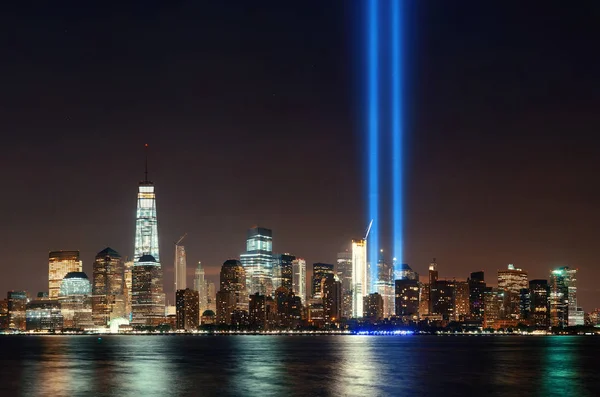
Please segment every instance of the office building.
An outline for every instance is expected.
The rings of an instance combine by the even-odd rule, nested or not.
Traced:
[[[502,304],[500,308],[500,318],[507,320],[517,320],[521,318],[520,307],[520,290],[528,288],[527,272],[526,272],[513,266],[515,265],[509,264],[507,270],[498,270],[498,289],[503,298]]]
[[[469,315],[472,320],[479,321],[483,321],[484,311],[484,293],[486,289],[486,284],[484,280],[484,274],[483,270],[478,272],[473,272],[467,281],[469,286]]]
[[[570,326],[582,325],[577,310],[577,269],[573,269],[566,266],[553,270],[550,275],[550,295],[549,299],[550,311],[550,325],[553,327],[562,328]]]
[[[392,263],[385,260],[383,250],[380,250],[377,266],[377,279],[375,282],[375,290],[382,296],[384,308],[384,317],[388,318],[394,315],[395,309],[395,299],[394,276],[394,269]]]
[[[111,248],[107,247],[96,255],[93,266],[92,307],[92,313],[94,324],[101,326],[107,326],[112,319],[122,317],[126,317],[126,312],[125,279],[124,266],[120,254]]]
[[[38,299],[29,302],[26,307],[26,329],[29,331],[55,331],[63,329],[63,317],[61,311],[59,300]]]
[[[357,240],[352,240],[352,317],[357,318],[362,318],[364,313],[364,296],[368,294],[369,290],[368,285],[367,247],[367,241],[364,239],[359,239]]]
[[[430,299],[432,310],[429,314],[440,315],[442,319],[447,321],[455,319],[455,310],[456,308],[455,301],[456,281],[452,280],[440,280],[436,277],[435,281],[430,288]]]
[[[163,292],[163,278],[162,269],[160,265],[152,255],[143,255],[134,264],[132,274],[132,326],[157,326],[164,322],[165,318],[165,296]]]
[[[175,283],[175,291],[181,290],[185,290],[187,288],[186,275],[186,255],[185,246],[177,244],[175,246]],[[180,243],[183,238],[183,236],[180,240]]]
[[[233,259],[224,262],[221,268],[220,275],[220,289],[217,293],[217,324],[234,325],[242,321],[243,316],[242,312],[248,313],[248,304],[247,277],[245,273],[245,269],[241,262]]]
[[[549,317],[550,310],[549,306],[550,290],[547,280],[531,280],[529,283],[529,299],[530,303],[529,310],[529,321],[531,325],[539,329],[544,329],[548,328],[550,324]]]
[[[419,282],[416,280],[406,278],[395,280],[395,312],[396,316],[402,317],[407,319],[407,321],[414,321],[418,319],[419,309],[419,297],[420,293]]]
[[[326,273],[321,281],[321,293],[323,305],[323,313],[325,325],[332,325],[340,322],[342,315],[342,284],[338,276],[332,273]]]
[[[49,299],[57,299],[60,291],[60,284],[67,273],[74,272],[82,272],[82,262],[80,259],[79,251],[51,251],[49,254]]]
[[[336,266],[337,274],[341,281],[342,285],[342,317],[347,319],[352,317],[352,253],[348,251],[338,253]]]
[[[208,310],[211,310],[216,313],[216,293],[217,289],[215,283],[213,282],[207,282],[207,304]]]
[[[199,312],[202,313],[206,310],[208,310],[208,284],[205,278],[205,272],[200,261],[198,264],[195,270],[194,279],[194,290],[198,292],[199,300]]]
[[[366,296],[364,302],[364,318],[372,322],[376,322],[381,320],[384,318],[383,307],[383,299],[381,295],[377,293],[373,293]]]
[[[470,313],[470,287],[468,282],[464,281],[456,281],[454,291],[455,295],[454,299],[455,311],[454,309],[455,320],[460,321],[467,319]]]
[[[258,293],[262,295],[272,295],[274,290],[273,285],[273,261],[272,238],[272,230],[260,227],[254,227],[248,230],[246,245],[246,252],[241,255],[240,260],[245,270],[247,290],[251,294]]]
[[[139,182],[137,199],[136,222],[134,251],[133,258],[134,262],[139,262],[143,256],[152,256],[154,265],[160,267],[160,262],[157,215],[155,188],[153,182],[148,180],[148,166],[146,157],[145,177],[143,181]],[[148,146],[146,144],[146,151]]]
[[[436,285],[438,278],[438,273],[436,259],[434,258],[428,269],[429,282],[428,284],[429,288],[429,292],[428,294],[429,298],[429,302],[428,313],[431,314],[437,314],[434,309],[434,302],[436,302],[438,298],[435,294],[436,289]]]
[[[304,305],[307,301],[307,295],[306,262],[303,258],[298,258],[292,261],[293,278],[293,282],[292,289],[296,296],[300,298]]]
[[[92,316],[92,287],[87,275],[83,272],[70,272],[65,276],[60,285],[60,289],[58,299],[63,320],[63,328],[83,330],[94,327]]]
[[[199,292],[189,289],[179,290],[176,293],[176,329],[181,330],[191,331],[198,329],[200,317],[199,308]]]
[[[398,265],[397,270],[395,275],[395,279],[407,280],[411,280],[418,281],[419,277],[418,273],[413,270],[408,264],[405,263]]]
[[[312,284],[311,293],[313,298],[322,298],[321,290],[322,280],[325,276],[329,274],[333,275],[335,274],[334,269],[334,264],[317,263],[313,263],[313,269]]]
[[[293,261],[296,259],[295,256],[285,253],[283,254],[278,254],[274,256],[273,271],[273,289],[275,290],[280,287],[283,287],[291,291],[293,290]]]
[[[124,261],[124,288],[125,310],[125,318],[130,321],[132,317],[132,293],[133,275],[133,271],[134,261]]]
[[[26,307],[28,300],[28,295],[26,291],[8,291],[7,296],[8,325],[9,329],[24,331],[26,330]]]
[[[484,294],[484,309],[483,324],[483,328],[498,328],[497,322],[498,323],[500,319],[500,312],[501,306],[503,302],[503,298],[499,292],[499,289],[494,287],[486,287]]]
[[[256,293],[249,296],[249,323],[251,328],[255,330],[262,330],[266,329],[267,320],[266,313],[266,296]]]

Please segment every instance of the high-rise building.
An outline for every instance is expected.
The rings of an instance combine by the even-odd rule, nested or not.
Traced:
[[[317,263],[313,263],[313,269],[312,284],[311,293],[313,298],[322,298],[321,291],[322,279],[328,274],[335,274],[334,269],[334,264]]]
[[[418,319],[419,309],[419,283],[417,280],[407,279],[399,279],[395,281],[395,312],[396,316],[406,317],[407,320],[412,320],[413,321]]]
[[[373,322],[381,320],[384,318],[383,307],[383,299],[380,294],[376,293],[372,293],[365,296],[364,305],[364,317],[369,320]]]
[[[244,268],[246,275],[246,284],[249,293],[253,294],[257,292],[263,295],[272,295],[274,290],[272,281],[273,271],[272,230],[256,226],[248,230],[246,245],[246,252],[240,256],[240,260]]]
[[[229,325],[236,323],[234,317],[237,312],[248,312],[248,304],[247,279],[244,268],[240,261],[231,259],[224,262],[221,268],[220,277],[220,289],[217,295],[217,323]]]
[[[430,300],[432,309],[430,314],[434,314],[441,315],[444,320],[451,320],[455,318],[455,311],[456,307],[455,302],[455,297],[456,281],[452,280],[440,280],[436,277],[435,281],[430,289]]]
[[[428,283],[423,283],[419,282],[419,317],[423,317],[430,314],[429,310],[430,304],[430,287]]]
[[[132,275],[132,326],[156,326],[161,324],[165,318],[165,296],[163,292],[163,281],[162,268],[152,255],[142,255],[134,265]]]
[[[303,258],[298,258],[293,261],[292,262],[293,278],[292,289],[296,296],[300,298],[304,305],[307,301],[307,295],[306,290],[307,286],[306,275],[306,262]]]
[[[57,299],[59,294],[61,282],[68,272],[82,272],[82,262],[80,259],[79,251],[51,251],[49,254],[49,299]]]
[[[198,262],[197,268],[195,269],[194,282],[194,290],[198,292],[199,300],[199,312],[202,313],[206,310],[208,310],[208,284],[206,279],[205,281],[205,272],[202,267],[201,262]]]
[[[470,277],[467,281],[469,286],[469,306],[470,318],[477,321],[482,321],[484,313],[484,293],[486,289],[486,284],[484,280],[484,272],[482,271],[471,273]]]
[[[352,253],[348,251],[338,253],[337,258],[337,274],[341,281],[342,285],[342,318],[352,318]]]
[[[249,296],[249,322],[252,329],[261,330],[265,329],[267,324],[266,319],[266,296],[256,293]]]
[[[26,307],[28,300],[28,295],[26,291],[8,291],[7,296],[8,322],[8,328],[16,330],[26,331]]]
[[[40,299],[39,299],[28,302],[26,310],[26,326],[27,330],[40,331],[44,330],[51,331],[59,330],[63,328],[63,317],[61,311],[59,300]]]
[[[58,299],[63,320],[63,327],[68,329],[70,328],[83,330],[94,327],[92,315],[92,287],[87,275],[83,272],[70,272],[65,276],[60,285],[60,290]]]
[[[553,327],[563,327],[579,325],[577,319],[577,294],[576,277],[577,269],[572,269],[567,266],[554,269],[550,275],[550,295],[549,299],[550,309],[550,325]]]
[[[139,188],[137,200],[135,243],[133,258],[134,262],[139,262],[141,257],[145,255],[153,256],[155,265],[160,267],[160,263],[157,216],[155,191],[153,182],[148,180],[148,176],[147,157],[146,159],[145,177],[143,181],[139,182]]]
[[[520,307],[520,290],[528,288],[527,272],[526,272],[513,266],[515,265],[509,264],[507,270],[498,270],[498,288],[499,292],[504,299],[500,308],[500,319],[517,320],[521,318]]]
[[[179,290],[176,293],[176,329],[189,331],[196,330],[199,324],[200,315],[199,310],[199,292],[189,289]]]
[[[7,298],[0,300],[0,330],[8,328],[9,324],[8,302]]]
[[[438,273],[436,260],[434,257],[432,263],[430,263],[428,271],[429,281],[428,286],[429,284],[429,303],[428,314],[437,314],[434,309],[434,302],[436,302],[438,297],[433,293],[436,289],[436,285],[438,278]]]
[[[290,291],[293,290],[293,261],[296,259],[295,256],[285,253],[283,254],[278,254],[274,256],[273,273],[273,286],[274,290],[280,287],[284,287]]]
[[[124,286],[125,308],[125,316],[127,320],[131,321],[132,315],[132,291],[133,275],[133,271],[134,261],[125,261],[124,266]]]
[[[353,293],[352,300],[352,317],[362,319],[365,305],[363,301],[365,295],[369,293],[368,278],[367,253],[367,241],[364,239],[360,239],[356,240],[352,240],[352,289]]]
[[[470,292],[469,283],[466,281],[455,281],[455,298],[454,296],[455,311],[454,312],[456,320],[464,320],[469,316],[470,312]]]
[[[185,290],[187,288],[186,277],[186,255],[185,246],[177,244],[175,246],[175,291],[181,290]]]
[[[92,306],[92,312],[94,324],[101,326],[105,326],[113,319],[126,316],[126,296],[124,276],[124,266],[120,254],[111,248],[107,247],[96,255],[93,267]]]
[[[395,309],[395,299],[394,276],[394,269],[392,263],[385,260],[383,250],[380,250],[379,258],[377,266],[377,276],[378,278],[375,282],[376,291],[382,296],[384,308],[384,317],[388,318],[394,315]]]
[[[496,324],[500,319],[500,309],[502,302],[502,297],[499,293],[499,289],[494,287],[486,287],[484,294],[484,305],[483,328],[497,328]]]
[[[326,273],[322,279],[321,284],[321,293],[323,304],[324,316],[325,324],[336,324],[340,322],[342,315],[342,284],[337,275],[330,273]]]
[[[549,307],[550,287],[548,284],[547,280],[532,280],[529,282],[530,318],[530,324],[535,327],[542,329],[548,328],[549,324],[549,313],[550,311]]]

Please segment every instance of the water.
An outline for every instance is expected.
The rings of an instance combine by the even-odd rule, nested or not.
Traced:
[[[0,396],[221,396],[469,396],[473,395],[500,396],[600,396],[600,378],[596,365],[600,347],[600,337],[556,336],[552,337],[432,336],[117,336],[9,336],[0,336]]]

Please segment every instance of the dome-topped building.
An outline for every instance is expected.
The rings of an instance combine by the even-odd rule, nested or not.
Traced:
[[[59,297],[74,295],[91,295],[92,290],[91,288],[91,284],[85,272],[70,272],[65,275],[62,281],[60,287]]]

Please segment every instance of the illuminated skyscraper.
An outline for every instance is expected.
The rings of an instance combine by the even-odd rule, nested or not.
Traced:
[[[61,282],[68,272],[82,272],[82,263],[80,259],[79,251],[51,251],[49,254],[49,299],[57,299],[59,294]]]
[[[126,301],[124,283],[124,267],[119,253],[108,247],[96,255],[93,267],[92,308],[94,323],[99,326],[106,326],[112,319],[126,316]]]
[[[189,331],[196,330],[199,324],[200,317],[199,308],[199,296],[198,292],[190,289],[176,291],[176,329]]]
[[[429,278],[429,284],[428,282],[429,289],[429,293],[428,295],[429,299],[429,303],[428,314],[437,314],[434,309],[434,304],[438,298],[435,294],[436,289],[436,285],[438,278],[438,273],[436,260],[434,257],[432,263],[430,263],[428,272]]]
[[[139,188],[137,201],[136,222],[134,255],[133,256],[134,262],[138,262],[143,255],[149,255],[153,257],[157,266],[160,266],[158,231],[156,201],[154,186],[153,182],[148,180],[148,174],[147,159],[146,157],[145,179],[139,183]]]
[[[527,289],[528,287],[527,272],[526,272],[513,266],[515,265],[509,264],[507,270],[498,270],[498,289],[503,299],[500,309],[500,319],[513,319],[513,320],[521,318],[520,309],[520,293],[521,289]]]
[[[364,302],[364,317],[368,319],[372,322],[375,322],[384,319],[383,306],[383,300],[380,294],[376,293],[373,293],[366,296]]]
[[[529,283],[530,307],[530,322],[532,326],[543,329],[549,328],[549,303],[550,289],[547,280],[531,280]]]
[[[329,274],[334,274],[334,264],[317,263],[313,263],[313,272],[311,290],[311,294],[313,298],[322,298],[321,292],[322,280],[324,278]]]
[[[398,280],[398,279],[403,280],[414,280],[418,281],[419,277],[418,273],[413,270],[408,264],[403,263],[403,264],[398,265],[394,265],[395,273],[395,279]]]
[[[484,293],[486,289],[486,284],[484,280],[484,272],[482,271],[471,273],[470,277],[467,281],[469,285],[469,306],[470,318],[477,321],[482,321],[484,314]]]
[[[126,261],[124,264],[124,286],[125,308],[125,315],[126,319],[131,320],[132,306],[132,291],[133,275],[133,271],[134,261]]]
[[[186,277],[186,255],[185,246],[177,244],[175,246],[175,291],[181,290],[185,290],[187,288]]]
[[[28,300],[28,296],[26,291],[8,291],[7,296],[8,325],[10,329],[25,331],[26,329],[26,307]]]
[[[357,240],[352,240],[352,289],[353,293],[352,304],[352,317],[357,318],[363,317],[364,306],[363,302],[364,296],[368,294],[368,287],[367,282],[368,278],[367,274],[368,270],[367,265],[367,242],[364,238]]]
[[[576,279],[577,269],[572,269],[566,266],[552,271],[550,275],[550,325],[553,327],[563,327],[579,325],[577,319],[577,292]]]
[[[205,272],[202,267],[201,262],[198,262],[194,277],[194,290],[198,292],[199,296],[199,313],[202,313],[206,310],[208,310],[208,285],[205,279]]]
[[[321,294],[323,303],[323,307],[325,324],[336,324],[340,322],[342,314],[342,284],[338,276],[332,273],[326,273],[321,281]]]
[[[395,280],[395,315],[401,317],[407,321],[415,321],[418,319],[419,305],[419,286],[417,280],[404,279]]]
[[[58,300],[60,305],[64,328],[75,328],[81,330],[94,327],[92,316],[92,287],[87,275],[83,272],[70,272],[65,276],[60,285],[60,290]]]
[[[249,294],[253,294],[257,292],[262,295],[272,295],[274,291],[272,282],[273,272],[272,232],[270,229],[259,227],[254,227],[248,230],[246,245],[246,252],[240,256],[240,260],[244,268],[246,275],[246,283]]]
[[[380,251],[377,267],[377,279],[375,282],[377,292],[382,296],[384,308],[384,317],[388,318],[395,314],[395,299],[394,276],[394,269],[392,263],[385,260],[383,250]]]
[[[337,258],[337,274],[342,284],[342,318],[352,318],[352,253],[348,251],[338,253]]]
[[[306,262],[303,258],[299,258],[292,261],[292,268],[293,274],[292,289],[296,296],[300,297],[302,304],[306,304],[307,300],[307,295],[306,290],[307,286],[306,277]]]
[[[469,283],[466,281],[456,281],[455,284],[454,294],[455,292],[454,303],[455,307],[454,314],[456,320],[464,320],[470,313],[470,296]]]
[[[231,259],[224,262],[221,268],[220,277],[220,289],[217,293],[216,299],[217,301],[217,322],[221,324],[232,325],[235,321],[233,318],[235,312],[248,311],[248,302],[249,296],[246,287],[246,282],[247,278],[245,274],[245,270],[240,261]]]
[[[274,256],[273,273],[273,289],[275,290],[280,287],[283,287],[290,291],[293,289],[293,261],[296,259],[295,256],[285,253],[283,254],[278,254]]]
[[[163,278],[161,266],[152,255],[144,255],[135,262],[132,273],[132,325],[139,326],[156,326],[163,322],[165,317],[165,296],[163,292]]]

